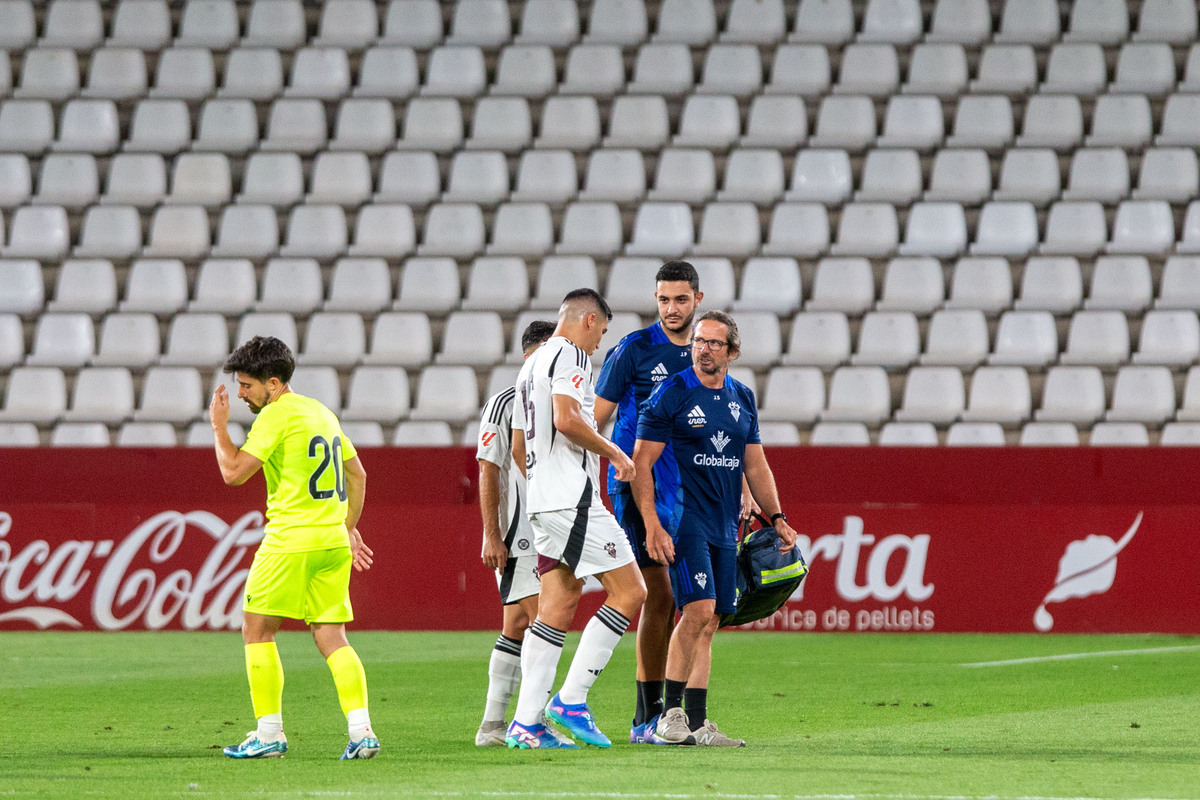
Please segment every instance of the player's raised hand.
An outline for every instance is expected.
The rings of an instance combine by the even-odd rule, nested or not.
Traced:
[[[615,452],[610,458],[610,462],[613,466],[615,470],[615,476],[619,481],[632,482],[636,474],[636,469],[634,464],[628,455],[618,448],[614,447]]]
[[[364,571],[370,568],[373,563],[373,552],[364,542],[356,527],[349,531],[353,560],[353,566],[356,571]]]
[[[224,383],[217,386],[214,392],[209,411],[211,424],[214,426],[226,426],[230,415],[230,403],[228,393]]]
[[[503,570],[510,555],[502,540],[497,536],[484,536],[481,558],[484,565],[490,569]]]
[[[673,543],[669,535],[662,526],[655,521],[646,525],[646,545],[648,554],[656,561],[661,564],[666,565],[673,563],[675,554]]]

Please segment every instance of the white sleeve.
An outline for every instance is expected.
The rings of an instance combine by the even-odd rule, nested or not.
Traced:
[[[585,404],[586,397],[591,388],[590,363],[586,361],[586,355],[582,355],[582,351],[575,351],[584,358],[583,366],[576,360],[569,359],[570,351],[564,350],[561,357],[556,361],[554,372],[551,377],[551,393],[573,397],[581,406]]]
[[[502,422],[493,422],[486,413],[479,427],[476,460],[484,460],[503,468],[507,466],[511,456],[511,429]]]
[[[519,390],[515,387],[495,393],[486,401],[481,412],[476,455],[477,460],[486,460],[502,468],[508,465],[511,455],[511,440],[513,415],[518,403]]]

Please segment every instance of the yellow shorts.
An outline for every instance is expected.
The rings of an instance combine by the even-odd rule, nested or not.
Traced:
[[[347,546],[329,549],[289,553],[256,553],[246,580],[243,611],[262,615],[300,619],[307,623],[339,623],[351,621],[353,616],[348,590],[352,559],[351,551]]]

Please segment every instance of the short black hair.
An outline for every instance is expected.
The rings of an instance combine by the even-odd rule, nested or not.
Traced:
[[[658,271],[655,278],[656,282],[686,281],[694,292],[699,292],[699,276],[695,267],[689,262],[682,260],[673,260],[665,263]]]
[[[555,323],[542,320],[535,320],[526,327],[521,338],[521,342],[522,352],[528,351],[533,346],[543,343],[552,336],[556,327]]]
[[[240,373],[260,381],[265,381],[272,377],[278,378],[283,383],[289,383],[295,368],[295,361],[292,351],[284,342],[274,337],[255,336],[232,353],[224,362],[223,369],[226,373]]]
[[[570,292],[564,297],[563,304],[570,303],[577,300],[587,300],[594,304],[598,311],[604,315],[607,320],[611,320],[613,316],[611,309],[606,301],[595,289],[589,288],[579,288]]]

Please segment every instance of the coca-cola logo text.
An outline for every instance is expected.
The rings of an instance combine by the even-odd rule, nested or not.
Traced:
[[[242,624],[241,600],[250,557],[263,535],[263,515],[259,512],[247,512],[231,525],[208,511],[164,511],[145,520],[120,541],[67,539],[53,547],[45,540],[36,539],[15,550],[8,537],[14,522],[10,513],[0,512],[0,609],[0,623],[24,622],[43,628],[59,625],[85,627],[81,621],[57,605],[69,603],[92,583],[90,609],[93,626],[103,630],[138,628],[156,630],[175,624],[184,629],[235,630]],[[198,569],[180,566],[170,571],[172,560],[194,566],[197,558],[181,559],[182,551],[208,548]]]

